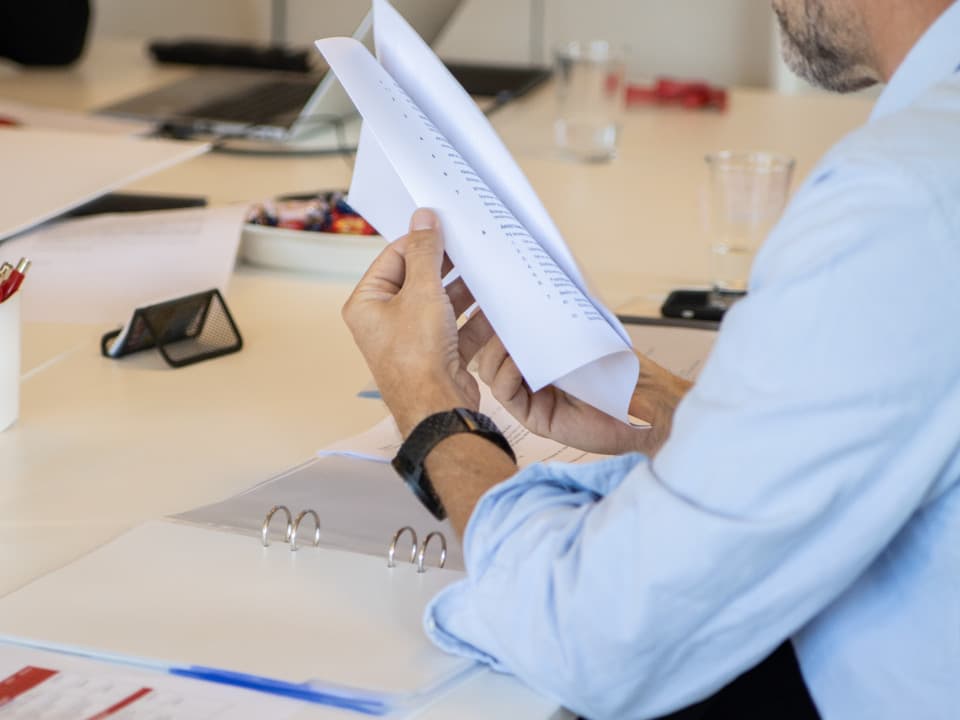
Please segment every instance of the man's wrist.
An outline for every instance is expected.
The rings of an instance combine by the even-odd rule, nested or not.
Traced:
[[[453,409],[457,407],[470,407],[471,403],[457,387],[453,385],[431,383],[426,387],[422,388],[422,392],[411,393],[402,399],[384,398],[394,417],[402,436],[406,438],[419,423],[431,415]]]
[[[453,438],[464,434],[473,435],[497,447],[514,465],[516,457],[508,441],[490,418],[478,412],[461,407],[450,410],[441,411],[430,415],[413,428],[402,444],[392,462],[393,466],[426,508],[439,520],[445,519],[446,511],[443,501],[437,492],[426,467],[427,462],[436,449]]]

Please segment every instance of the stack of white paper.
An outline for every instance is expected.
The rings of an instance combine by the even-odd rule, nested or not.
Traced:
[[[483,115],[432,52],[386,0],[374,0],[375,39],[382,66],[355,40],[340,37],[316,43],[365,120],[349,202],[385,236],[393,240],[404,233],[414,207],[432,207],[440,214],[447,252],[533,391],[554,384],[615,417],[626,420],[627,406],[639,369],[627,335],[614,316],[589,293],[569,251],[538,198]]]

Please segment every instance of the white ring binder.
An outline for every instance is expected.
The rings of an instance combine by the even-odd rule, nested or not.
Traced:
[[[293,524],[292,532],[289,538],[290,550],[294,551],[298,550],[297,541],[297,537],[302,520],[306,517],[312,517],[315,524],[313,542],[313,546],[319,546],[320,540],[320,520],[318,515],[313,509],[307,509],[300,512],[297,516]]]
[[[394,560],[397,543],[404,533],[409,533],[412,540],[412,544],[410,556],[410,562],[413,563],[417,554],[417,545],[418,541],[416,532],[411,526],[404,526],[396,531],[390,544],[388,550],[387,567],[392,568],[396,566]]]
[[[417,573],[425,573],[424,559],[427,547],[433,538],[437,537],[441,544],[440,558],[438,567],[443,568],[445,564],[447,553],[447,545],[445,536],[440,531],[433,531],[427,535],[420,547],[417,556]]]
[[[262,525],[261,534],[261,538],[263,547],[269,547],[269,529],[271,520],[276,513],[281,511],[285,514],[287,523],[285,534],[285,541],[289,542],[294,530],[291,511],[285,506],[281,505],[274,505],[266,515]]]

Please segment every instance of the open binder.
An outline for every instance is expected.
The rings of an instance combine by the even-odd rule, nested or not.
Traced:
[[[257,538],[163,519],[139,526],[65,567],[34,582],[0,600],[0,641],[135,665],[373,715],[418,707],[477,668],[475,663],[443,653],[431,644],[421,628],[425,606],[439,590],[463,576],[460,572],[431,567],[422,572],[398,549],[396,566],[388,568],[385,554],[391,538],[385,538],[383,556],[373,556],[304,543],[296,553],[277,541],[264,548]]]
[[[77,654],[254,689],[374,715],[417,708],[479,667],[436,649],[422,632],[422,616],[427,603],[439,590],[463,577],[463,552],[447,521],[438,523],[413,496],[385,460],[369,450],[384,446],[384,433],[369,431],[332,445],[334,454],[323,454],[223,500],[135,528],[84,557],[0,599],[0,641]],[[716,334],[693,326],[634,317],[625,319],[634,342],[651,358],[687,378],[696,377]],[[587,462],[594,458],[509,426],[505,410],[488,397],[482,409],[504,427],[522,462]],[[388,568],[388,550],[397,530],[411,525],[420,541],[413,556],[406,532],[397,539],[394,568]],[[437,568],[441,544],[424,547],[427,536],[443,532],[447,541],[447,569]],[[427,571],[419,573],[416,561],[422,548]],[[263,531],[268,512],[282,504],[290,512],[276,511]],[[289,550],[295,538],[300,549]]]

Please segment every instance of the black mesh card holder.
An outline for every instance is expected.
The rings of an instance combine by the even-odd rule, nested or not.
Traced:
[[[124,328],[104,334],[101,341],[101,352],[106,357],[118,358],[155,347],[170,366],[177,368],[238,351],[242,348],[242,337],[219,291],[213,288],[207,291],[136,309],[129,323]]]

